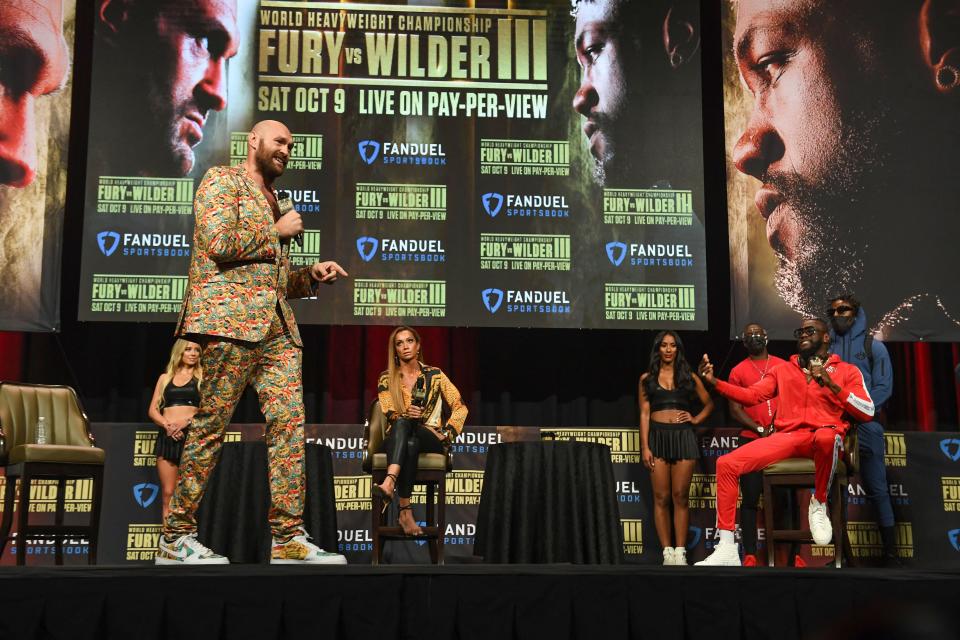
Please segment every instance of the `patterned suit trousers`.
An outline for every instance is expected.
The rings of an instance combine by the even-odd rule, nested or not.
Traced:
[[[255,388],[266,423],[271,501],[269,520],[274,537],[281,541],[291,539],[301,525],[304,500],[304,409],[302,393],[302,350],[294,345],[279,315],[275,313],[269,332],[263,340],[255,343],[212,336],[200,336],[203,348],[201,360],[203,377],[200,387],[200,406],[188,430],[179,469],[177,486],[171,498],[169,514],[162,530],[170,538],[197,532],[196,513],[210,474],[218,461],[225,431],[244,389],[249,384]]]

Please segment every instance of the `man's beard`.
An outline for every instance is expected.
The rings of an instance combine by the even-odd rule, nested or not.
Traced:
[[[149,158],[142,170],[146,175],[169,176],[183,176],[189,173],[195,162],[194,150],[181,138],[180,122],[188,110],[189,101],[182,101],[176,104],[170,104],[170,93],[171,89],[151,82],[147,97],[149,108],[148,113],[152,113],[153,124],[142,128],[142,132],[155,131],[159,134],[155,143],[143,146],[147,150],[144,155]]]
[[[879,171],[886,163],[879,143],[881,124],[886,115],[855,114],[848,117],[828,163],[820,173],[823,178],[818,180],[804,178],[795,173],[770,173],[761,177],[761,181],[774,187],[785,197],[784,204],[792,210],[795,227],[800,230],[790,251],[792,258],[774,248],[779,264],[775,279],[777,291],[786,304],[800,314],[817,316],[827,300],[850,291],[859,291],[868,267],[871,231],[885,232],[866,225],[867,197],[873,195],[871,185],[880,184]]]
[[[621,131],[619,125],[623,121],[619,118],[612,118],[603,113],[592,117],[599,127],[600,134],[604,136],[604,149],[600,158],[594,157],[594,180],[600,187],[623,186],[632,186],[635,179],[630,140],[632,139],[629,133]]]
[[[798,347],[798,354],[803,361],[808,361],[810,357],[817,353],[823,345],[822,339],[817,341],[811,340],[809,343],[810,346],[804,349]]]
[[[255,160],[256,164],[261,174],[270,181],[282,175],[284,171],[285,166],[278,170],[273,161],[275,154],[267,150],[262,146],[256,150]]]

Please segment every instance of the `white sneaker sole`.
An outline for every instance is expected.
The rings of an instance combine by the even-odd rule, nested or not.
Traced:
[[[741,562],[739,560],[733,561],[733,560],[721,562],[716,562],[708,563],[706,560],[695,563],[694,567],[695,566],[723,566],[738,567],[742,566]]]
[[[280,565],[286,564],[309,565],[347,565],[346,557],[340,556],[335,558],[322,558],[307,560],[283,559],[275,559],[271,558],[270,563]]]
[[[163,558],[154,558],[154,565],[175,566],[187,566],[210,565],[228,565],[230,563],[228,558],[222,557],[224,558],[209,559],[188,561]]]

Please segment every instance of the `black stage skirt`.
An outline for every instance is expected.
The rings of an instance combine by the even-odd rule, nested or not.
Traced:
[[[650,421],[649,444],[651,451],[655,457],[671,462],[688,459],[696,459],[700,457],[699,450],[693,428],[690,423],[683,423],[675,424]]]
[[[165,429],[158,427],[158,434],[155,451],[156,455],[163,458],[172,463],[179,465],[180,460],[183,450],[186,437],[186,433],[184,433],[184,438],[180,440],[175,440],[167,435]]]

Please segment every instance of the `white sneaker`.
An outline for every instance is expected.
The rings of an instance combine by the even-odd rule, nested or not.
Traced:
[[[688,562],[686,556],[686,551],[685,547],[674,547],[674,560],[673,564],[677,566],[688,566]]]
[[[816,545],[826,545],[831,543],[833,533],[831,523],[827,513],[826,504],[820,502],[813,496],[811,496],[808,511],[808,518],[811,535]]]
[[[155,565],[224,565],[229,564],[228,558],[215,553],[198,541],[195,533],[183,535],[171,542],[167,540],[165,535],[159,535],[158,550],[155,560]]]
[[[695,563],[695,566],[741,566],[738,545],[734,542],[718,542],[710,556],[699,562]]]
[[[675,556],[673,547],[664,547],[663,550],[663,566],[671,566],[675,564],[674,560]]]
[[[325,551],[310,541],[309,535],[301,526],[300,533],[285,543],[281,543],[273,538],[270,564],[316,564],[347,565],[347,560],[343,555]]]

